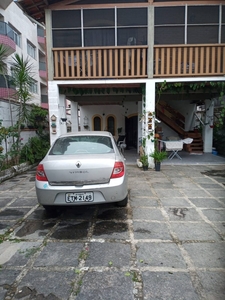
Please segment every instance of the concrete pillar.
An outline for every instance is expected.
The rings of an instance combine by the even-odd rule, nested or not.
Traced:
[[[152,5],[148,7],[148,51],[147,55],[148,57],[147,66],[147,70],[148,78],[153,78],[154,68],[154,62],[153,64],[154,56],[154,6]]]
[[[53,144],[56,139],[60,134],[61,133],[60,128],[60,117],[61,119],[59,108],[59,91],[57,83],[53,81],[49,81],[48,84],[48,91],[49,111],[49,119],[50,137],[50,141],[51,145]],[[55,129],[53,129],[52,125],[56,125]]]
[[[77,131],[79,131],[78,113],[78,106],[77,102],[75,102],[71,101],[71,124],[72,122],[71,126],[71,130],[72,132]]]
[[[66,122],[64,122],[60,119],[63,118],[67,118],[66,113],[66,96],[61,94],[59,96],[59,110],[60,122],[59,131],[60,135],[63,134],[67,133],[67,129]]]
[[[47,9],[45,11],[45,19],[46,37],[46,50],[47,62],[48,80],[51,81],[53,80],[54,72],[54,68],[52,48],[53,48],[52,41],[53,40],[52,35],[52,19],[51,10]]]
[[[213,100],[208,99],[206,100],[205,101],[205,118],[204,123],[207,125],[203,126],[202,135],[204,147],[204,153],[210,153],[212,152],[213,138],[213,128],[209,127],[213,125],[214,108],[214,104]]]
[[[142,95],[142,145],[146,154],[150,155],[149,154],[154,151],[154,141],[155,121],[155,117],[154,119],[155,111],[155,82],[152,80],[147,80],[145,86],[145,94]],[[154,168],[154,164],[153,159],[149,157],[149,167],[150,167]]]

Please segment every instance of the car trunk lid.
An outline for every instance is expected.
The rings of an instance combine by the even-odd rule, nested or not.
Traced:
[[[108,183],[110,180],[112,172],[114,167],[115,159],[115,153],[110,153],[102,155],[96,154],[73,156],[57,156],[49,156],[47,160],[43,161],[44,169],[50,185],[62,186],[80,186],[94,184],[101,184]]]

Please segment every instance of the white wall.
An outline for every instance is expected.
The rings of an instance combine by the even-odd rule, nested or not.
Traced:
[[[0,100],[0,120],[2,120],[2,126],[6,127],[10,127],[12,125],[11,122],[10,110],[10,106],[8,102],[9,101]],[[12,102],[11,106],[12,114],[13,124],[14,126],[17,120],[18,109],[18,105],[17,105]]]
[[[89,120],[89,129],[87,130],[93,130],[93,116],[99,115],[101,117],[102,121],[102,131],[107,130],[107,117],[111,115],[115,117],[116,123],[115,125],[116,129],[116,137],[118,136],[117,131],[117,129],[122,127],[122,132],[124,135],[125,131],[125,117],[129,117],[133,115],[138,113],[138,106],[136,102],[131,102],[127,101],[124,103],[124,107],[120,105],[104,105],[98,106],[100,105],[82,106],[80,108],[80,115],[82,116],[80,120],[80,126],[82,131],[87,129],[84,128],[84,121],[85,115]]]

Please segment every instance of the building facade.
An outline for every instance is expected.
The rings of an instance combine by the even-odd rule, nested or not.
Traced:
[[[1,107],[0,112],[0,119],[3,120],[3,126],[7,127],[15,124],[18,112],[17,109],[17,101],[15,98],[15,88],[10,85],[11,68],[14,54],[17,53],[25,59],[28,58],[29,62],[32,66],[32,71],[33,83],[30,91],[32,95],[31,101],[28,103],[46,107],[48,107],[47,102],[47,74],[46,70],[44,26],[41,24],[25,15],[23,11],[14,1],[8,0],[0,1],[0,42],[7,50],[7,57],[4,62],[7,67],[7,72],[6,76],[8,82],[6,83],[4,76],[0,74],[0,103]],[[11,102],[11,108],[12,114],[11,116],[9,101]]]
[[[184,1],[142,0],[111,0],[49,1],[44,5],[35,8],[29,5],[29,0],[18,1],[26,12],[36,19],[45,23],[46,29],[46,48],[48,60],[48,98],[50,122],[57,126],[51,132],[51,142],[67,130],[65,119],[67,118],[67,100],[71,100],[71,130],[109,130],[117,139],[119,135],[125,135],[128,146],[138,149],[140,144],[144,145],[146,152],[150,153],[155,147],[154,141],[155,129],[159,120],[158,128],[163,139],[171,135],[181,137],[194,136],[194,131],[196,124],[196,107],[200,104],[204,105],[205,113],[201,122],[202,152],[212,152],[212,145],[214,109],[214,99],[218,99],[218,91],[212,89],[208,91],[205,87],[224,82],[225,66],[225,2],[221,0],[207,1],[200,0],[196,1],[188,0]],[[178,88],[175,92],[167,87]]]

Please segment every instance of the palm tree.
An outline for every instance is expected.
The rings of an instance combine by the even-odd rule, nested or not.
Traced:
[[[6,86],[7,92],[8,90],[8,97],[10,112],[11,126],[13,126],[13,119],[12,114],[11,101],[9,95],[8,85],[7,72],[7,64],[6,66],[5,61],[7,57],[7,50],[1,43],[0,45],[0,73],[4,78]]]
[[[17,129],[18,136],[16,145],[17,155],[18,153],[17,159],[17,163],[19,162],[20,144],[21,124],[26,121],[29,117],[29,111],[27,107],[27,103],[31,98],[30,88],[34,81],[32,77],[32,64],[30,64],[29,60],[23,58],[23,55],[21,56],[17,54],[16,53],[13,57],[12,68],[12,81],[16,88],[16,93],[19,104],[18,114]]]

